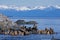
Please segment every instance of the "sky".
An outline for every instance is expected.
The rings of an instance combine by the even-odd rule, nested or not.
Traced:
[[[30,7],[35,6],[45,6],[52,5],[50,6],[60,5],[60,0],[0,0],[0,5],[10,5],[23,6],[32,6]]]

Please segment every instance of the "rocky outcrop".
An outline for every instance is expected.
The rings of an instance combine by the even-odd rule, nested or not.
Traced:
[[[0,13],[0,27],[8,28],[13,26],[17,25],[17,24],[13,22],[6,16]]]
[[[0,34],[4,34],[17,35],[23,35],[36,34],[54,34],[54,30],[51,28],[49,29],[45,28],[45,30],[39,30],[37,29],[37,25],[35,24],[38,24],[34,21],[25,22],[24,20],[19,20],[15,22],[12,22],[7,16],[0,14]],[[30,24],[28,25],[32,24],[34,26],[32,28],[30,27],[27,28],[27,26],[20,26],[20,25],[24,24],[22,25],[26,24]]]

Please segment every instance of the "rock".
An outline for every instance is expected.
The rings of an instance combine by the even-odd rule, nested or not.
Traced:
[[[11,26],[16,26],[17,24],[13,22],[6,16],[0,13],[0,26],[6,28],[13,27]]]

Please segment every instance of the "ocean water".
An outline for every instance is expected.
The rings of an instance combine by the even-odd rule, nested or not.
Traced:
[[[52,40],[53,37],[59,39],[60,39],[60,34],[47,35],[42,35],[44,34],[40,35],[42,34],[32,34],[30,35],[23,36],[19,35],[15,36],[7,35],[0,35],[0,40]]]
[[[43,35],[39,34],[34,34],[23,36],[19,35],[15,36],[7,35],[0,35],[0,40],[51,40],[52,38],[53,37],[59,39],[60,39],[60,19],[22,19],[20,20],[31,21],[35,21],[39,24],[37,24],[37,28],[40,30],[45,30],[43,29],[48,28],[49,30],[50,27],[54,29],[55,33],[56,31],[57,33],[58,34],[46,35],[41,34]],[[20,19],[10,19],[14,22],[16,21]],[[30,27],[31,26],[32,28],[32,25],[27,25],[25,26]]]
[[[42,35],[38,34],[40,35],[34,34],[32,34],[30,35],[23,36],[19,35],[15,36],[5,35],[0,35],[0,40],[51,40],[52,36],[55,36],[53,35]],[[56,36],[55,38],[57,38]]]

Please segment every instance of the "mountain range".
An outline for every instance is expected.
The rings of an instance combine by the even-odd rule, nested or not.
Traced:
[[[52,6],[44,7],[43,6],[39,7],[12,7],[4,6],[0,6],[0,13],[1,13],[9,17],[10,18],[60,18],[60,7],[56,6],[57,7]]]

